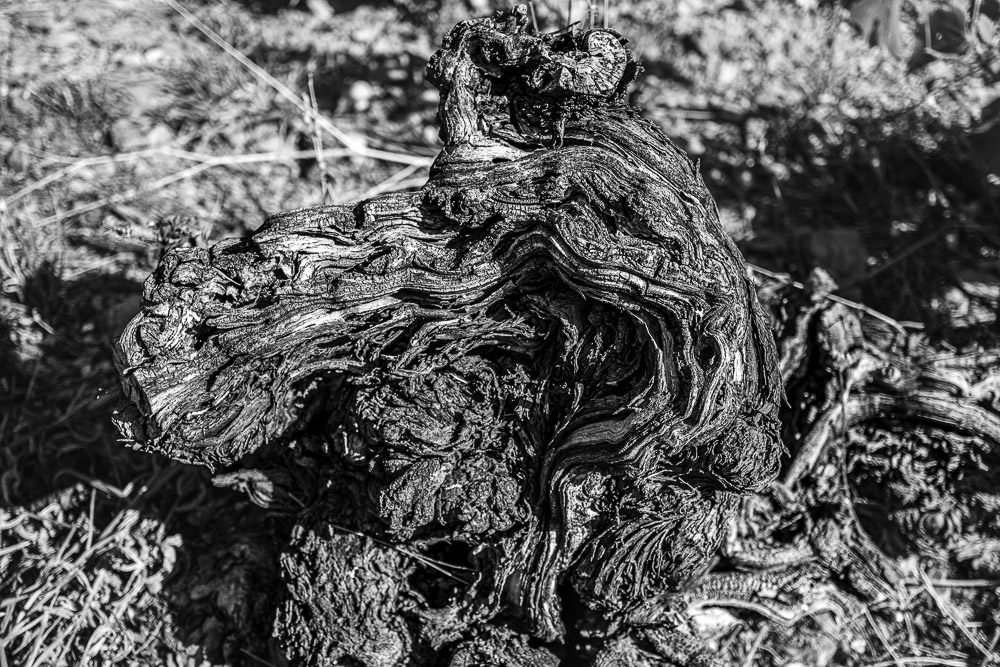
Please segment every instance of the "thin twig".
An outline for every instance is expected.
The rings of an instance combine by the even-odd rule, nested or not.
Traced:
[[[825,293],[820,296],[825,299],[835,302],[850,308],[858,310],[887,324],[903,335],[907,334],[906,329],[896,320],[867,306],[833,294]],[[773,272],[752,264],[747,264],[751,272],[773,279],[797,289],[806,290],[807,288],[804,284],[794,280],[786,274]]]
[[[847,289],[868,281],[880,274],[899,262],[913,254],[925,246],[938,240],[939,237],[950,231],[948,227],[942,226],[932,232],[923,238],[915,242],[894,255],[871,270],[864,275],[849,282],[840,287],[843,289]]]
[[[219,156],[208,159],[201,163],[179,171],[148,184],[138,187],[76,207],[68,211],[56,214],[40,220],[38,224],[45,225],[57,222],[113,204],[118,204],[161,189],[176,182],[195,175],[214,167],[302,159],[315,156],[314,151],[289,151],[252,154],[232,156]],[[342,156],[352,154],[348,149],[333,152]]]
[[[943,667],[969,667],[969,663],[964,661],[939,658],[933,657],[911,656],[902,657],[894,661],[884,661],[867,665],[865,667],[894,667],[901,664],[926,665],[939,665]]]
[[[927,579],[936,588],[983,588],[1000,587],[1000,579]],[[907,585],[925,587],[924,581],[914,581],[911,580],[903,582]]]
[[[985,657],[990,658],[996,657],[992,650],[982,643],[981,639],[974,634],[966,625],[965,621],[959,615],[955,608],[942,597],[923,569],[919,569],[918,573],[928,593],[934,601],[942,613],[946,615],[969,642],[974,647]]]
[[[322,199],[322,204],[329,204],[332,200],[332,193],[327,178],[327,170],[323,150],[322,135],[317,124],[312,122],[313,130],[313,143],[320,175]],[[310,104],[313,111],[317,116],[320,115],[315,92],[313,71],[308,72],[308,84]]]
[[[95,507],[96,495],[96,490],[92,486],[90,496],[89,516],[88,527],[88,532],[86,546],[86,550],[88,551],[93,547]]]
[[[80,159],[67,166],[57,170],[19,190],[5,199],[4,204],[9,206],[29,194],[45,187],[51,183],[82,169],[89,167],[112,163],[133,161],[139,159],[163,153],[165,149],[161,148],[146,149],[138,151],[113,155],[104,155]]]
[[[359,537],[369,539],[382,546],[396,551],[412,558],[429,566],[442,574],[462,583],[469,583],[464,580],[447,571],[445,567],[463,571],[476,572],[473,568],[464,567],[437,560],[371,536],[364,533],[347,528],[333,523],[328,524],[336,530]]]
[[[395,173],[380,183],[368,189],[359,195],[356,196],[352,195],[340,198],[343,202],[364,200],[397,189],[401,189],[408,186],[416,179],[404,180],[420,168],[418,165],[408,165]],[[419,179],[421,185],[424,179]]]
[[[19,151],[35,157],[43,158],[50,163],[71,164],[77,163],[81,158],[78,156],[71,156],[53,153],[36,148],[21,142],[14,141],[0,137],[0,148],[11,149],[15,149]],[[48,166],[48,163],[44,163],[40,166]]]

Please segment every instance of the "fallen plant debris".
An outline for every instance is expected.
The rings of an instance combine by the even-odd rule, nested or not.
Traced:
[[[808,286],[773,279],[758,286],[780,344],[778,356],[745,265],[719,223],[715,207],[691,163],[624,100],[637,68],[616,32],[604,29],[532,35],[524,7],[457,25],[428,67],[442,95],[438,114],[444,148],[419,191],[276,215],[251,237],[167,253],[145,288],[143,312],[125,329],[117,357],[126,396],[116,422],[134,446],[212,468],[241,466],[214,481],[244,489],[257,504],[297,516],[280,564],[286,589],[273,629],[288,658],[298,664],[480,664],[483,655],[504,655],[504,664],[714,664],[761,650],[799,641],[824,665],[839,653],[899,659],[899,615],[920,614],[907,587],[907,568],[952,626],[952,642],[909,649],[990,660],[995,650],[966,623],[986,609],[981,598],[945,601],[926,574],[926,525],[904,517],[927,510],[914,487],[927,483],[931,460],[892,487],[903,507],[886,518],[904,537],[892,549],[845,476],[877,477],[900,444],[859,451],[847,435],[878,426],[904,425],[933,442],[954,431],[967,447],[943,451],[945,469],[969,471],[1000,442],[996,379],[989,364],[973,355],[937,354],[897,323],[826,297],[837,285],[819,271]],[[996,539],[990,524],[975,529],[946,515],[939,521],[975,541]],[[784,385],[788,404],[779,425],[793,458],[779,479],[778,407]],[[955,559],[939,566],[961,566],[968,542],[954,538]],[[839,639],[802,642],[809,626]]]
[[[157,598],[176,561],[177,536],[167,536],[161,523],[141,516],[137,509],[125,510],[113,518],[101,533],[94,534],[92,523],[96,490],[80,482],[64,490],[54,502],[47,499],[20,513],[0,508],[0,528],[14,538],[11,544],[5,541],[0,550],[0,575],[5,575],[3,586],[18,593],[2,600],[3,613],[0,617],[0,635],[17,640],[5,643],[3,650],[9,656],[29,656],[39,664],[115,664],[126,658],[140,656],[155,660],[138,629],[163,624],[164,603]],[[142,609],[142,615],[134,615],[132,609]]]

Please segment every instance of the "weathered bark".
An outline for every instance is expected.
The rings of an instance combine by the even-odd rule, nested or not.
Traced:
[[[445,145],[425,186],[415,193],[382,196],[352,205],[294,211],[274,216],[252,237],[168,253],[146,284],[143,310],[121,336],[118,357],[128,404],[117,413],[120,427],[135,446],[216,469],[252,459],[257,469],[234,476],[265,504],[291,496],[307,504],[283,561],[289,595],[275,626],[291,658],[310,664],[333,664],[345,655],[368,665],[430,663],[477,664],[477,651],[506,651],[511,664],[553,664],[550,650],[530,646],[508,626],[552,642],[565,634],[558,585],[571,583],[591,615],[605,622],[687,581],[716,551],[740,495],[762,489],[776,477],[781,450],[776,413],[782,389],[773,339],[739,252],[722,230],[714,203],[692,162],[624,100],[637,69],[617,32],[606,30],[529,35],[524,8],[457,25],[429,65],[430,80],[441,90],[439,121]],[[420,554],[449,544],[470,554],[463,570],[435,564]],[[669,651],[648,637],[618,642],[664,659]],[[600,664],[616,659],[608,647]]]

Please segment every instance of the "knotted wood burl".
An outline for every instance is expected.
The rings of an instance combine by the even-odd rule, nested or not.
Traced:
[[[118,412],[119,426],[136,447],[218,469],[289,450],[308,453],[331,478],[310,500],[309,531],[326,520],[412,551],[443,542],[463,543],[472,555],[475,578],[451,609],[392,630],[408,636],[434,624],[432,645],[445,646],[500,614],[533,636],[555,641],[565,632],[557,586],[569,581],[592,611],[612,615],[685,581],[711,556],[739,495],[760,489],[776,477],[780,452],[776,414],[781,391],[773,340],[740,254],[719,223],[717,210],[693,163],[625,100],[638,67],[612,29],[530,34],[524,7],[455,26],[429,65],[429,78],[441,92],[438,120],[444,145],[425,186],[414,192],[274,215],[252,237],[168,253],[146,284],[142,311],[123,333],[116,352],[128,403]],[[293,590],[278,624],[308,618],[310,640],[287,630],[287,643],[316,641],[300,655],[339,651],[369,664],[391,664],[413,648],[416,637],[364,644],[365,624],[338,617],[321,595]],[[391,596],[411,585],[402,573]],[[285,567],[305,567],[292,555]],[[329,559],[351,550],[327,549]]]

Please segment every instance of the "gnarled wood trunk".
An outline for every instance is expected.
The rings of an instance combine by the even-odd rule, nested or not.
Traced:
[[[420,191],[275,215],[252,237],[168,253],[147,283],[143,309],[119,340],[118,357],[128,402],[118,413],[119,426],[137,447],[208,467],[254,466],[221,479],[248,487],[264,505],[293,497],[306,506],[282,563],[289,592],[275,627],[290,657],[309,664],[332,664],[345,655],[366,665],[475,663],[480,652],[507,655],[506,664],[551,664],[566,630],[560,585],[570,584],[590,616],[609,623],[688,580],[715,552],[740,495],[764,488],[779,472],[778,405],[782,390],[773,338],[739,253],[720,225],[715,205],[691,161],[624,100],[638,68],[614,30],[531,35],[523,7],[454,27],[428,68],[441,94],[439,121],[445,147]],[[430,561],[428,554],[467,555],[462,569]]]

